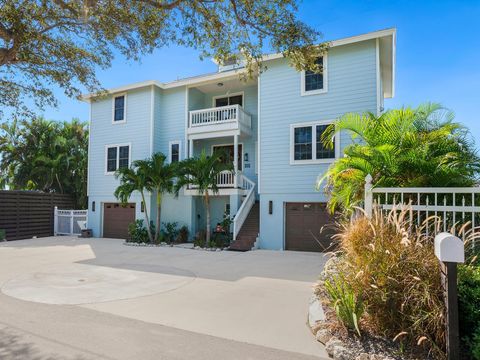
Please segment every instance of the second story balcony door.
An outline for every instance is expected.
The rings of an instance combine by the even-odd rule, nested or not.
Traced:
[[[222,159],[225,163],[229,163],[233,164],[234,154],[234,146],[233,144],[229,145],[214,145],[213,147],[213,151],[217,153],[217,151],[222,153]],[[242,144],[238,144],[238,170],[242,172],[243,166],[242,167],[243,154],[243,148]]]
[[[243,106],[243,94],[239,93],[241,94],[224,95],[226,96],[215,97],[213,106],[216,107],[220,107],[232,105],[238,105]]]

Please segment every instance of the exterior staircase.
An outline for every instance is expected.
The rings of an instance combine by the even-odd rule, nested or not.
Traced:
[[[255,245],[256,240],[258,236],[259,230],[259,203],[255,202],[250,211],[237,236],[236,240],[233,241],[228,250],[237,251],[248,251],[252,249]]]

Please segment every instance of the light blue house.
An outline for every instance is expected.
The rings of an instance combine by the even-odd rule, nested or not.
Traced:
[[[147,81],[109,90],[105,97],[84,96],[91,108],[90,125],[88,186],[89,205],[88,224],[96,237],[125,237],[128,223],[136,218],[143,219],[145,206],[155,215],[154,196],[142,203],[139,195],[132,197],[127,207],[120,207],[113,193],[118,184],[113,173],[120,167],[129,165],[133,160],[146,158],[157,152],[164,152],[172,162],[198,155],[203,149],[209,154],[218,149],[226,150],[237,172],[223,174],[217,179],[221,191],[213,196],[211,205],[213,226],[227,213],[234,216],[233,232],[238,249],[256,247],[268,249],[320,250],[326,242],[319,229],[331,220],[325,210],[325,194],[315,191],[315,182],[334,159],[342,156],[342,149],[352,140],[347,133],[336,134],[334,150],[325,149],[319,139],[324,128],[333,120],[347,112],[383,112],[383,100],[394,95],[395,45],[396,29],[388,29],[333,41],[327,55],[320,59],[323,63],[323,74],[296,71],[281,54],[266,55],[263,60],[268,69],[247,82],[240,79],[242,68],[234,65],[219,66],[218,72],[166,83]],[[194,188],[186,188],[176,197],[166,196],[162,204],[162,222],[176,222],[189,227],[191,235],[205,228],[205,211],[202,199]]]

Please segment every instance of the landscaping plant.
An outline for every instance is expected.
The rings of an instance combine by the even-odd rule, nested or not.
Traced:
[[[189,231],[188,227],[184,225],[178,231],[178,233],[175,242],[178,243],[185,243],[188,241]]]
[[[465,359],[471,359],[480,360],[480,268],[476,263],[476,258],[472,258],[465,264],[458,266],[458,292],[459,314],[460,335],[462,343],[461,348]]]
[[[318,190],[324,185],[329,197],[329,207],[331,211],[340,208],[350,210],[364,200],[364,191],[365,177],[370,173],[373,186],[388,187],[453,187],[474,186],[477,182],[480,163],[473,141],[467,129],[459,123],[453,122],[454,115],[437,104],[426,103],[416,108],[404,108],[387,111],[378,116],[372,113],[357,114],[351,113],[344,115],[327,128],[322,137],[323,144],[331,148],[334,144],[334,133],[342,132],[342,136],[352,136],[354,142],[343,149],[345,155],[335,161],[317,183]]]
[[[179,231],[177,222],[166,222],[168,223],[163,223],[163,231],[162,229],[163,237],[164,241],[168,243],[168,244],[172,244],[176,239],[178,235]]]
[[[148,231],[145,225],[143,220],[140,219],[133,222],[128,225],[128,229],[129,239],[127,239],[127,242],[142,243],[150,243],[150,241]],[[154,232],[154,225],[155,224],[151,223],[151,231]]]
[[[333,275],[328,279],[326,279],[324,285],[336,314],[339,320],[350,330],[356,331],[359,336],[361,336],[359,325],[359,321],[363,314],[364,309],[361,296],[357,296],[350,286],[341,275]]]
[[[179,177],[175,187],[177,193],[183,186],[194,185],[196,189],[203,198],[206,211],[206,244],[210,244],[211,236],[210,194],[211,193],[217,194],[219,190],[217,183],[217,179],[221,172],[226,171],[233,171],[233,164],[222,161],[227,157],[221,152],[215,152],[210,156],[203,150],[199,156],[185,159],[179,165]]]
[[[410,345],[410,349],[426,350],[436,357],[442,358],[445,346],[444,321],[444,304],[439,262],[434,253],[432,236],[424,233],[422,227],[417,227],[408,220],[408,210],[393,211],[383,216],[381,212],[375,210],[371,220],[363,216],[357,216],[342,224],[338,235],[339,247],[336,264],[330,274],[335,276],[333,283],[325,285],[341,320],[351,328],[354,320],[353,313],[357,314],[357,328],[359,323],[374,335],[385,336],[391,339],[395,339],[405,345]],[[357,310],[364,310],[362,319],[358,319],[362,312]]]
[[[172,193],[174,190],[174,180],[177,174],[177,167],[173,164],[166,163],[166,156],[162,153],[155,153],[152,157],[144,160],[137,160],[132,163],[131,167],[126,167],[118,169],[115,174],[116,178],[119,178],[120,184],[113,194],[124,204],[128,203],[131,196],[137,191],[141,196],[143,204],[146,204],[145,197],[146,192],[155,195],[156,213],[156,219],[153,234],[150,228],[147,228],[151,244],[160,242],[161,206],[162,198],[165,193]],[[144,205],[144,210],[146,223],[150,223],[148,206]]]

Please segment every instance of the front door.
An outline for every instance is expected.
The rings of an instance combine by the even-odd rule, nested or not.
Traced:
[[[222,145],[214,146],[213,149],[214,152],[222,152],[222,161],[225,163],[233,163],[234,155],[234,146],[233,144],[231,145]],[[243,167],[242,166],[242,151],[243,149],[242,144],[238,144],[238,171],[242,171]]]

